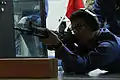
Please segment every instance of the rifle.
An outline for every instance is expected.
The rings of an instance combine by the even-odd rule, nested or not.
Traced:
[[[31,24],[30,22],[29,26],[28,25],[23,26],[22,25],[18,25],[12,29],[22,32],[20,33],[23,34],[31,35],[39,37],[43,39],[44,38],[48,38],[49,36],[49,30],[47,28],[43,28],[38,25],[34,24]],[[27,26],[28,26],[29,27],[25,27]]]
[[[60,29],[59,27],[59,32],[51,30],[46,29],[48,28],[43,28],[43,27],[38,25],[34,23],[29,23],[31,24],[21,27],[23,26],[19,25],[13,28],[16,30],[21,32],[21,34],[24,34],[36,36],[40,38],[41,39],[45,39],[49,37],[50,31],[54,32],[57,36],[58,34],[59,39],[69,48],[72,50],[73,48],[74,42],[73,38],[74,40],[75,38],[74,39],[72,34],[70,30],[68,29],[69,30],[65,32],[64,30],[66,28],[62,27],[60,28],[64,28],[64,29]],[[54,50],[54,47],[56,46],[52,45],[47,45],[47,48],[50,50]],[[61,26],[63,26],[62,24]]]

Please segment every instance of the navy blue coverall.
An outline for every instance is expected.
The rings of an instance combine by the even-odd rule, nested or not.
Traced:
[[[98,22],[100,23],[101,27],[103,27],[105,22],[107,22],[108,28],[109,30],[115,34],[120,35],[120,28],[118,24],[118,23],[117,19],[118,21],[117,17],[118,19],[116,12],[116,0],[95,0],[93,6],[93,10],[97,16],[98,18]]]
[[[78,45],[77,49],[76,47],[76,52],[71,51],[66,47],[61,46],[56,52],[58,58],[62,60],[63,66],[64,71],[67,72],[73,72],[81,74],[86,73],[90,71],[98,68],[101,69],[107,70],[112,73],[115,72],[120,72],[120,39],[114,35],[110,32],[106,31],[100,31],[100,34],[95,36],[89,43],[87,46],[83,46],[79,44]]]

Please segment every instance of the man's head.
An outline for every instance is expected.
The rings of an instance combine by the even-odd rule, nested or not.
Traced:
[[[97,31],[99,28],[99,26],[96,19],[94,14],[89,11],[84,9],[81,9],[76,11],[70,16],[70,20],[72,25],[72,29],[76,36],[80,41],[80,42],[84,43],[88,43],[86,42],[89,41]]]

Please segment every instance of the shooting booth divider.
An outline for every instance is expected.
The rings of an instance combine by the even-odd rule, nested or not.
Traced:
[[[0,78],[5,78],[13,80],[10,78],[24,78],[22,79],[31,78],[57,78],[57,74],[58,74],[57,70],[58,68],[57,63],[57,59],[44,58],[40,58],[38,55],[38,58],[31,58],[29,57],[25,58],[24,56],[21,58],[16,57],[15,37],[14,22],[14,16],[13,18],[14,12],[13,5],[13,1],[11,0],[0,0]],[[46,18],[44,16],[45,9],[43,3],[44,5],[44,0],[39,0],[40,2],[40,8],[41,12],[40,10],[41,15],[41,26],[46,27]],[[45,54],[41,54],[45,57],[47,57],[46,48],[45,49]],[[31,1],[30,0],[26,0],[29,1]],[[18,0],[13,0],[16,1]],[[22,1],[24,0],[20,0]],[[31,0],[32,1],[34,0]]]
[[[0,29],[0,57],[4,58],[9,57],[9,58],[12,57],[16,57],[16,51],[15,36],[15,30],[12,28],[16,25],[13,24],[15,24],[14,19],[14,9],[15,11],[14,6],[14,1],[20,1],[18,2],[22,1],[24,2],[31,1],[29,0],[0,0],[0,26],[1,24]],[[41,25],[42,27],[46,27],[46,23],[45,10],[45,0],[31,0],[32,1],[37,1],[35,2],[39,1],[40,3],[40,9]],[[45,55],[41,57],[48,57],[47,50],[46,46],[42,43],[43,48],[44,50],[43,49],[43,54],[40,55]]]

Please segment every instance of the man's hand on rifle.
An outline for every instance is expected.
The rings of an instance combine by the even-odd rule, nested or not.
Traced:
[[[60,42],[61,44],[61,42],[57,35],[53,32],[47,29],[48,31],[48,36],[49,34],[48,38],[41,39],[44,44],[49,45],[58,45]]]

